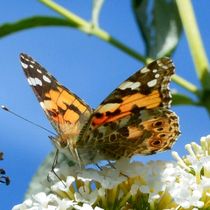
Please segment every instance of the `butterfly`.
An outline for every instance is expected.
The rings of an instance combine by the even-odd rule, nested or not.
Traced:
[[[94,163],[100,160],[116,160],[122,157],[131,157],[136,154],[145,155],[150,155],[170,149],[180,134],[178,117],[174,112],[170,110],[171,98],[169,86],[171,78],[175,71],[175,67],[170,59],[166,57],[155,60],[131,76],[120,85],[94,110],[76,95],[58,82],[46,69],[28,55],[22,53],[20,56],[21,64],[28,81],[34,92],[42,108],[58,134],[56,137],[51,138],[56,147],[63,152],[68,158],[72,159],[77,163],[84,165],[90,163]]]

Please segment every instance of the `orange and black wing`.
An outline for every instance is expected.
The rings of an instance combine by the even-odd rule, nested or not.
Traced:
[[[90,114],[92,113],[92,109],[82,100],[73,93],[66,88],[60,84],[58,82],[49,72],[38,63],[29,56],[25,54],[20,55],[21,64],[28,81],[34,92],[38,100],[45,113],[52,124],[59,134],[70,134],[76,130],[72,131],[72,129],[76,124],[79,131],[81,128],[89,118]]]
[[[82,147],[91,145],[97,148],[98,151],[108,159],[116,159],[124,156],[129,157],[135,154],[152,154],[156,152],[162,151],[170,148],[179,135],[179,129],[178,118],[175,113],[169,110],[171,101],[171,97],[169,87],[170,80],[175,70],[173,63],[169,58],[161,58],[151,63],[140,70],[126,80],[105,99],[92,115],[85,130],[81,134],[79,143]]]

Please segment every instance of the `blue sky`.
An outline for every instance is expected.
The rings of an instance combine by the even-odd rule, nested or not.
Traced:
[[[78,95],[94,108],[115,88],[124,80],[138,69],[144,65],[115,48],[95,37],[89,36],[73,29],[56,27],[32,29],[14,34],[0,40],[0,69],[1,73],[0,94],[0,104],[5,104],[16,112],[49,129],[53,130],[48,121],[43,113],[24,76],[19,62],[19,52],[25,52],[32,56],[50,71],[59,81]],[[5,152],[5,160],[1,162],[0,168],[5,168],[8,174],[11,178],[11,185],[7,187],[0,184],[0,208],[5,210],[10,209],[14,205],[21,202],[30,180],[45,157],[52,149],[47,133],[5,112],[0,112],[1,123],[0,130],[1,134],[0,147],[0,151]],[[142,41],[135,23],[130,4],[130,1],[106,1],[102,11],[100,25],[113,36],[143,54],[144,48]],[[198,142],[201,136],[209,134],[209,120],[207,112],[202,108],[187,106],[173,107],[173,109],[179,115],[182,134],[175,145],[173,149],[177,151],[182,155],[186,153],[184,149],[184,145],[192,141]],[[7,22],[11,22],[16,21],[22,18],[34,15],[54,15],[54,13],[37,1],[27,1],[22,0],[16,1],[9,0],[1,2],[0,13],[0,24]],[[192,60],[186,39],[183,33],[177,49],[173,57],[173,60],[176,66],[176,72],[181,76],[198,86],[200,85],[195,73]],[[201,1],[192,1],[194,6],[201,33],[208,57],[210,57],[209,42],[210,44],[210,15],[209,11],[210,5],[209,1],[199,0]],[[86,19],[90,19],[91,9],[91,1],[74,0],[70,1],[62,0],[58,2]],[[164,160],[172,160],[170,151],[153,156],[139,157],[141,161],[155,160],[159,159]],[[173,83],[170,88],[175,88],[184,94],[187,92]]]

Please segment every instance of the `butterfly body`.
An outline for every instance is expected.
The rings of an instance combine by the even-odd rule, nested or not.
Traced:
[[[170,110],[171,97],[169,87],[170,78],[174,73],[174,67],[172,61],[168,58],[162,58],[155,61],[134,74],[125,81],[104,100],[95,111],[76,95],[57,82],[57,80],[39,64],[30,57],[25,54],[21,54],[21,64],[28,80],[32,88],[48,118],[58,133],[58,137],[53,137],[52,139],[57,148],[61,150],[71,159],[80,164],[95,163],[101,160],[116,160],[122,157],[131,157],[136,154],[148,155],[170,149],[180,133],[179,128],[178,118],[175,113]]]

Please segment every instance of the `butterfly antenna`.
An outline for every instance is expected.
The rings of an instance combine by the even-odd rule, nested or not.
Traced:
[[[3,110],[8,112],[25,121],[33,125],[42,129],[55,136],[56,136],[56,134],[44,127],[34,122],[27,119],[12,111],[7,107],[3,105],[1,105],[1,107]]]

